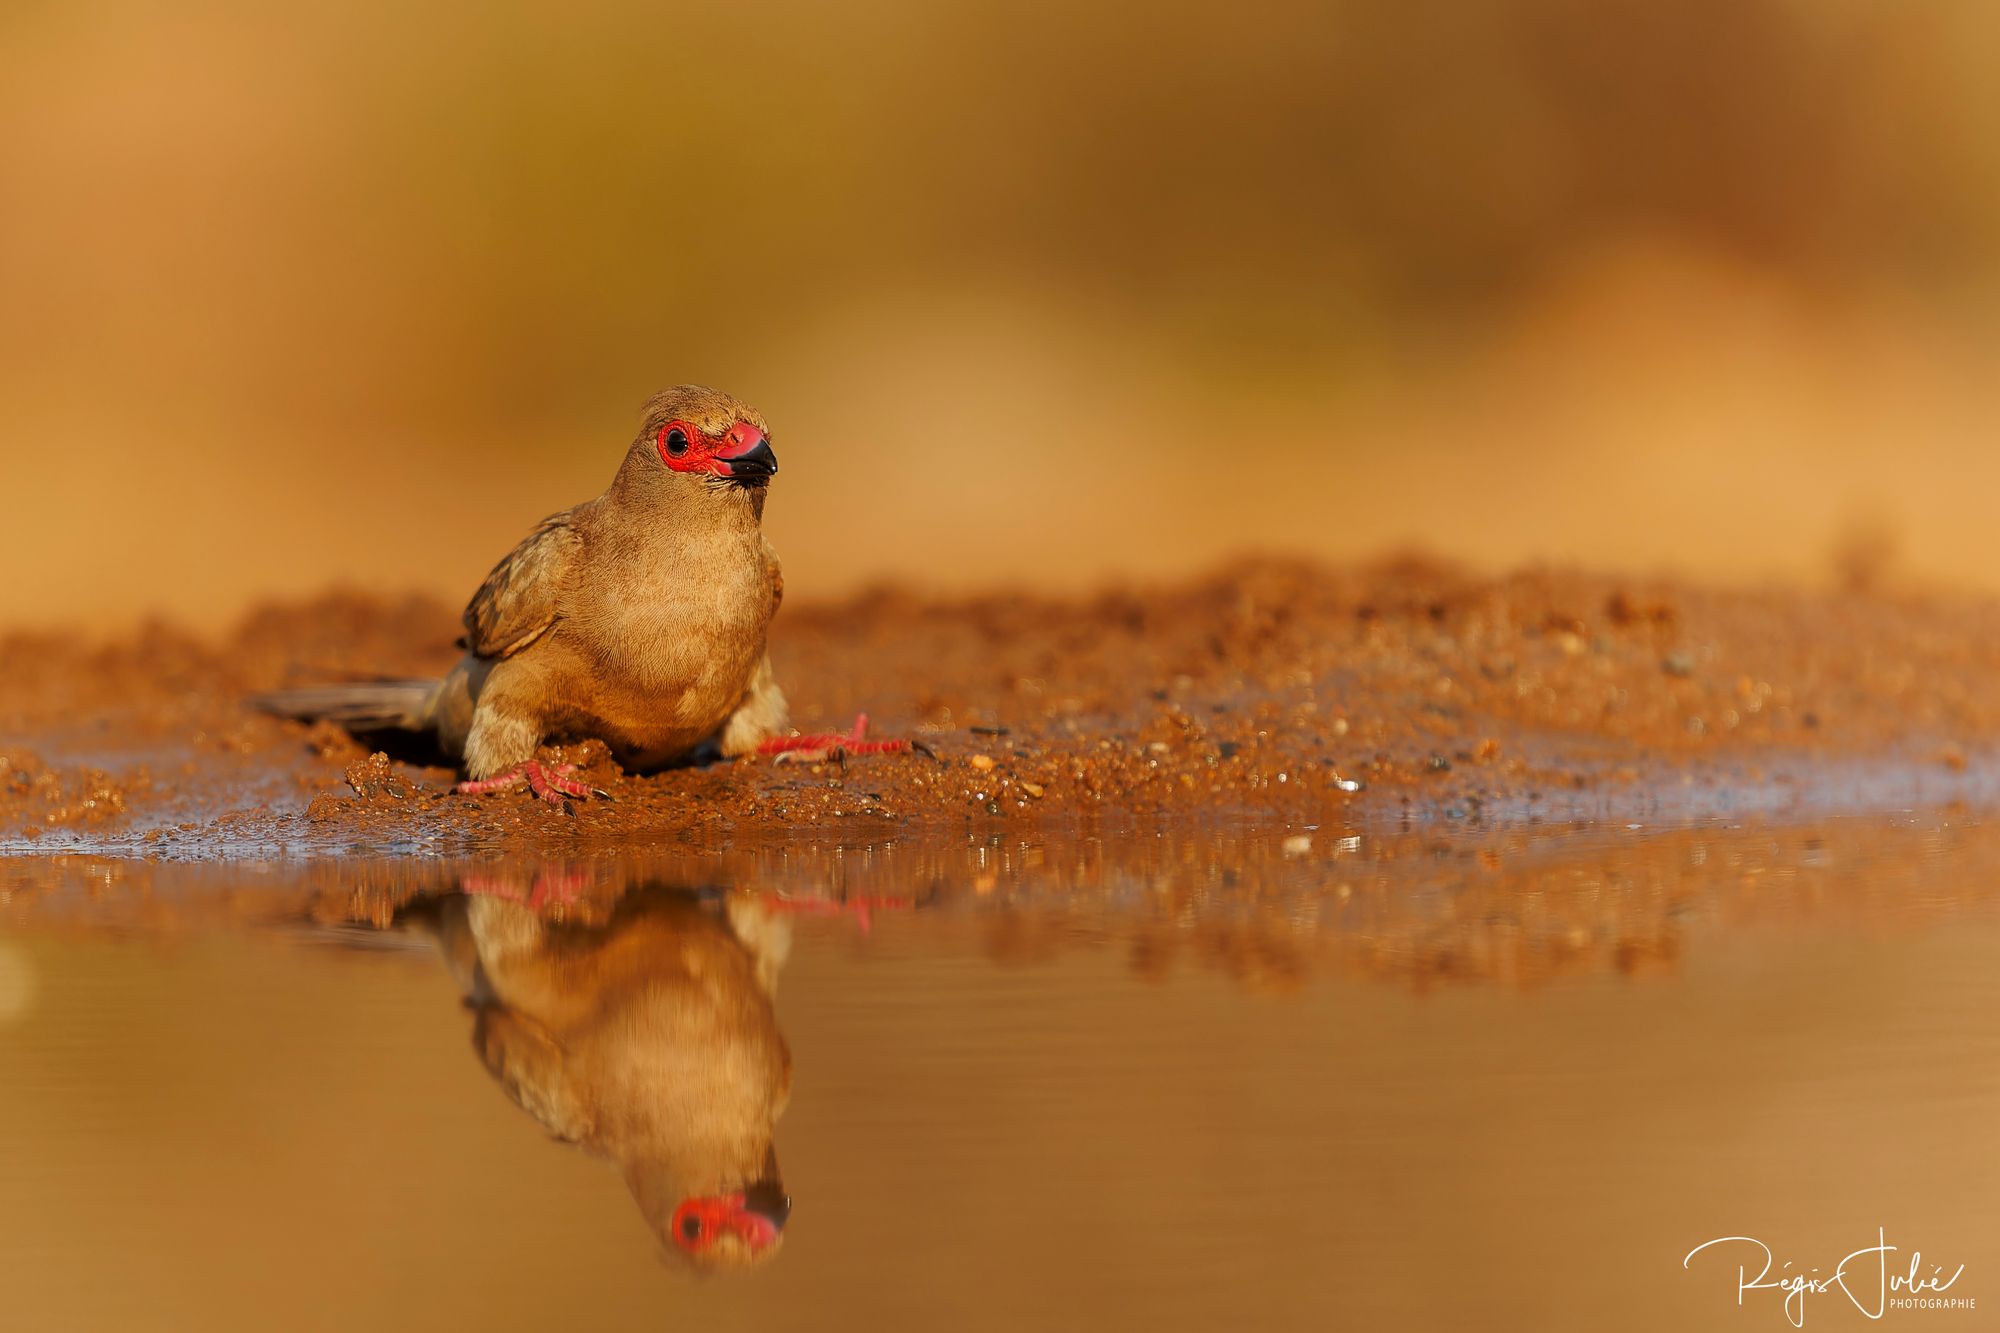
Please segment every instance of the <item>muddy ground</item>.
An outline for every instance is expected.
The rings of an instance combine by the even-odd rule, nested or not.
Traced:
[[[457,609],[425,600],[345,596],[261,609],[216,642],[161,625],[109,643],[17,635],[0,641],[0,851],[134,852],[156,857],[542,854],[603,844],[707,850],[767,837],[871,841],[891,833],[1262,825],[1324,833],[1535,820],[1660,820],[1805,807],[1821,813],[1986,799],[2000,727],[2000,603],[1916,592],[1721,592],[1667,582],[1537,570],[1494,579],[1411,559],[1344,570],[1265,560],[1241,564],[1189,585],[1062,600],[1006,594],[945,603],[884,590],[837,604],[786,607],[773,629],[772,652],[801,729],[842,729],[864,709],[878,734],[920,738],[935,751],[798,767],[749,760],[645,775],[625,774],[593,743],[561,751],[612,797],[553,808],[521,794],[453,796],[451,771],[415,749],[263,717],[246,700],[257,689],[326,680],[441,673],[456,657]]]

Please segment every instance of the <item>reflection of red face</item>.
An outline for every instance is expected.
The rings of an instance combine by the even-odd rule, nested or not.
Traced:
[[[658,452],[665,466],[679,472],[711,475],[741,482],[759,482],[775,474],[778,466],[764,431],[747,422],[738,421],[719,439],[712,438],[678,418],[662,426],[657,437]]]
[[[673,1213],[669,1232],[674,1244],[692,1256],[701,1257],[725,1234],[737,1236],[754,1253],[767,1249],[778,1240],[784,1215],[773,1217],[748,1207],[744,1192],[729,1195],[691,1198],[683,1201]],[[789,1210],[789,1200],[784,1200],[783,1209]]]

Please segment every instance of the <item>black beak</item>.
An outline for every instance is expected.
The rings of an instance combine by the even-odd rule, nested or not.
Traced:
[[[754,447],[740,454],[720,459],[729,469],[730,479],[740,484],[759,484],[776,474],[778,467],[775,455],[767,440],[759,440]]]
[[[785,1225],[791,1209],[791,1200],[777,1181],[766,1178],[750,1186],[744,1190],[744,1209],[766,1219],[781,1230]]]

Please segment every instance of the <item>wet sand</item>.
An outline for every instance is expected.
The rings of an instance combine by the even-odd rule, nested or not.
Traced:
[[[256,689],[323,680],[438,674],[455,658],[456,610],[425,600],[341,596],[260,610],[218,640],[157,626],[109,643],[17,634],[0,642],[0,849],[204,858],[579,852],[601,843],[714,849],[767,838],[847,839],[1254,823],[1333,835],[1418,825],[1681,820],[1711,815],[1866,811],[1989,799],[2000,708],[2000,603],[1919,592],[1731,592],[1570,572],[1528,572],[1495,579],[1411,559],[1350,570],[1253,560],[1192,584],[1063,600],[1015,594],[937,602],[887,590],[835,604],[786,608],[773,629],[773,655],[801,728],[841,730],[866,710],[877,734],[919,738],[937,752],[796,768],[751,761],[628,776],[591,742],[558,750],[615,798],[556,810],[521,795],[451,796],[451,772],[417,747],[264,718],[245,702]]]

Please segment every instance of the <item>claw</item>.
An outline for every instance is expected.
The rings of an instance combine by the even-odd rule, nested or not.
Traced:
[[[767,738],[758,747],[758,754],[775,756],[774,763],[816,763],[831,760],[842,762],[849,756],[917,751],[935,759],[936,753],[924,742],[907,739],[868,740],[866,736],[869,720],[866,712],[858,715],[852,728],[847,734],[823,733]]]
[[[548,765],[530,760],[491,778],[464,781],[455,786],[454,791],[460,794],[481,795],[518,786],[525,781],[535,796],[552,805],[563,806],[565,797],[586,798],[593,795],[606,796],[604,792],[568,777],[578,768],[573,764]]]

